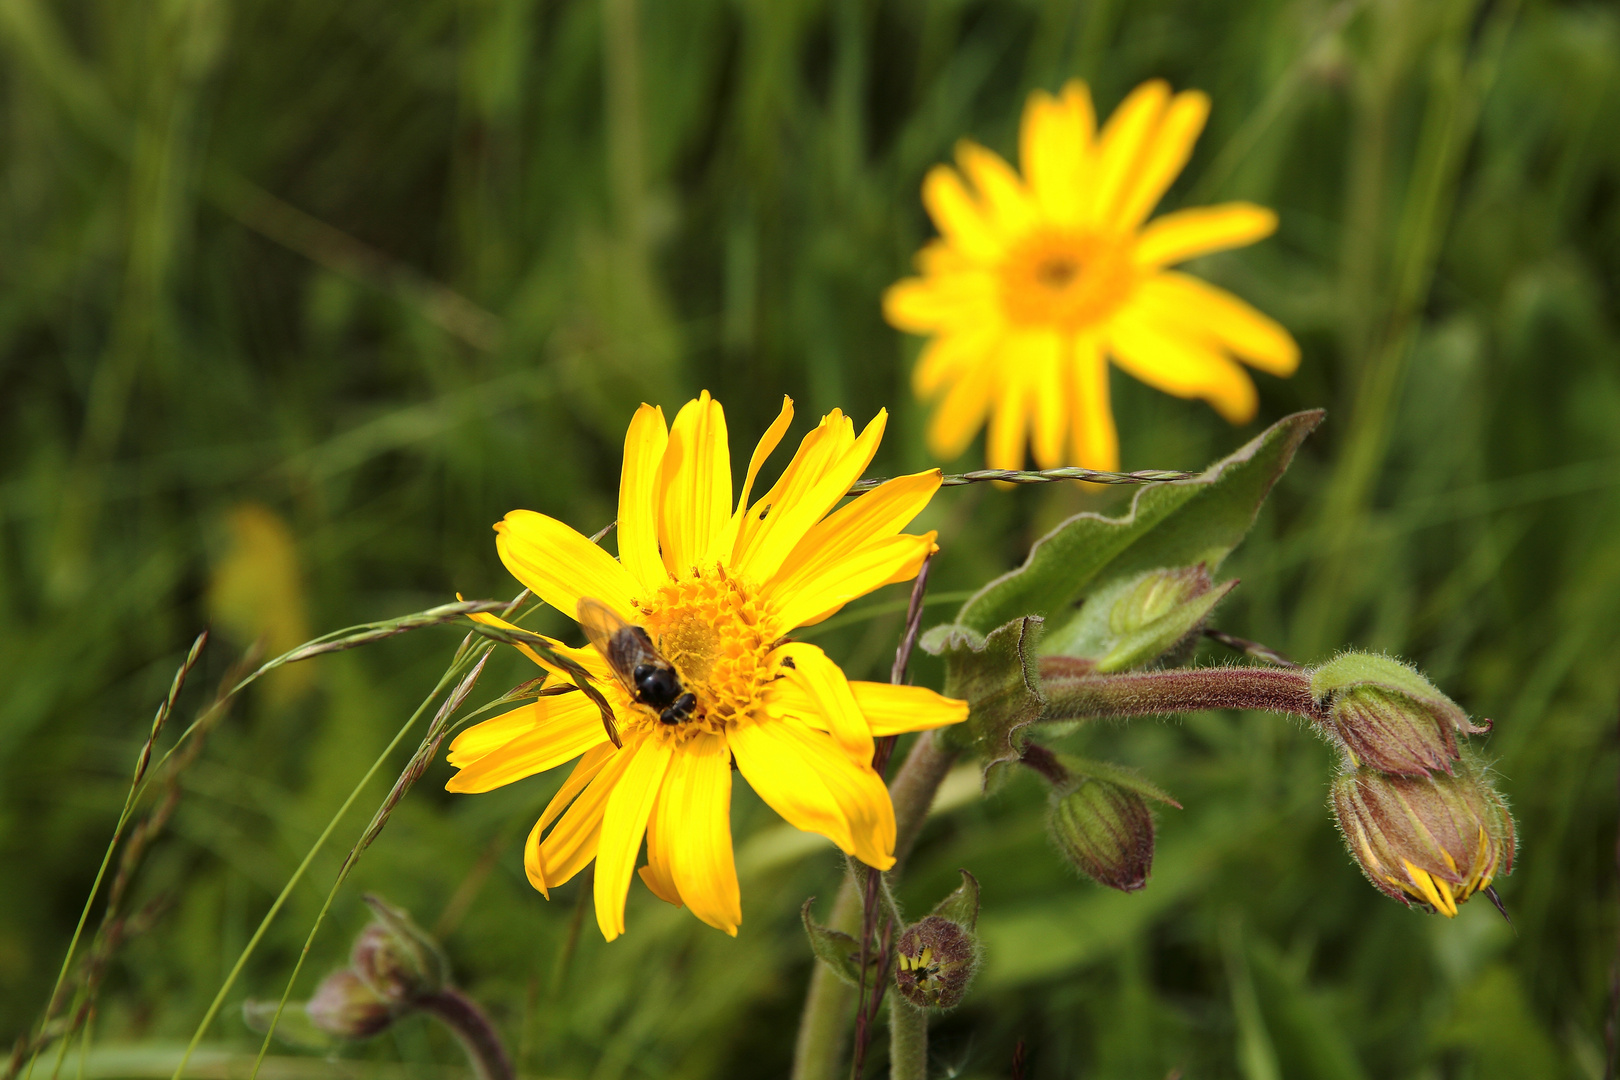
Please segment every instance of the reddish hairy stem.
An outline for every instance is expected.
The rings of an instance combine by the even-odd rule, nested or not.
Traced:
[[[1118,718],[1193,712],[1210,709],[1254,709],[1295,715],[1316,721],[1326,721],[1328,711],[1311,697],[1309,673],[1300,669],[1241,667],[1183,669],[1108,675],[1089,674],[1090,663],[1063,657],[1046,657],[1041,659],[1041,673],[1048,702],[1044,720]]]

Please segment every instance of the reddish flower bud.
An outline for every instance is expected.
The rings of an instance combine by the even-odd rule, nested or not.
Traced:
[[[1058,846],[1076,868],[1098,883],[1127,893],[1143,888],[1150,874],[1154,848],[1154,822],[1141,794],[1105,780],[1088,779],[1055,803],[1048,819],[1051,833]]]
[[[384,999],[350,970],[345,968],[332,973],[319,986],[316,993],[303,1007],[312,1025],[321,1031],[345,1040],[365,1039],[380,1033],[392,1023],[396,1014],[394,1005]]]
[[[381,997],[391,1002],[405,1002],[438,992],[446,982],[447,964],[437,944],[413,922],[404,910],[393,907],[375,896],[364,897],[377,916],[356,939],[351,952],[351,966],[354,972]]]
[[[979,950],[973,935],[963,927],[943,917],[930,915],[906,930],[898,941],[895,980],[898,992],[916,1007],[948,1009],[960,1003],[965,996],[978,966]]]
[[[1456,734],[1480,734],[1489,729],[1471,723],[1466,713],[1413,668],[1391,658],[1372,654],[1347,653],[1311,672],[1312,697],[1327,708],[1328,722],[1354,764],[1367,766],[1384,773],[1423,777],[1436,770],[1451,773],[1460,752]]]
[[[1489,885],[1495,876],[1510,874],[1516,843],[1513,821],[1501,797],[1473,765],[1464,758],[1454,774],[1422,777],[1389,776],[1365,767],[1341,775],[1333,784],[1332,809],[1351,853],[1371,883],[1387,895],[1411,905],[1417,903],[1452,918],[1459,904]]]

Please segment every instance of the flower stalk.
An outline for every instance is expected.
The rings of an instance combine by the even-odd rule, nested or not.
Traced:
[[[1182,713],[1213,709],[1253,709],[1295,715],[1321,723],[1327,721],[1327,711],[1312,698],[1309,672],[1302,669],[1245,667],[1181,669],[1106,675],[1091,674],[1089,662],[1056,656],[1041,658],[1042,687],[1048,699],[1045,720],[1122,718]]]

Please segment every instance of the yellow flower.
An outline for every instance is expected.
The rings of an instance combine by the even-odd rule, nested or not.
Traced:
[[[619,495],[617,560],[570,527],[543,514],[515,510],[496,526],[498,551],[507,568],[540,599],[573,617],[584,599],[596,600],[645,632],[697,701],[690,719],[663,724],[656,708],[636,702],[595,648],[556,648],[582,665],[613,706],[623,746],[609,743],[597,708],[579,692],[543,698],[462,732],[448,758],[460,770],[446,786],[457,793],[485,791],[581,758],[528,837],[524,862],[529,881],[545,895],[596,859],[594,894],[598,923],[608,941],[622,933],[629,880],[645,835],[648,860],[639,875],[655,895],[734,935],[742,916],[728,820],[733,764],[764,801],[796,827],[821,834],[869,865],[885,870],[894,863],[895,821],[887,789],[871,765],[874,737],[938,727],[965,719],[967,705],[919,687],[852,681],[819,648],[786,637],[880,586],[912,579],[932,550],[936,534],[902,534],[940,486],[939,470],[896,478],[834,510],[873,458],[887,419],[882,411],[857,438],[852,421],[836,409],[805,437],[777,484],[750,504],[755,477],[792,420],[790,400],[755,449],[734,510],[727,430],[721,406],[706,393],[683,407],[669,429],[660,409],[643,404],[627,432]],[[564,674],[524,649],[563,686],[572,685]]]
[[[1208,96],[1193,90],[1172,96],[1166,83],[1155,79],[1135,89],[1098,134],[1087,86],[1071,80],[1057,99],[1039,90],[1028,99],[1020,134],[1021,177],[997,154],[966,140],[956,150],[961,173],[941,164],[924,179],[923,200],[942,236],[918,253],[921,277],[898,281],[884,295],[885,316],[898,329],[931,336],[913,375],[919,397],[940,397],[928,431],[930,450],[944,461],[960,455],[989,416],[986,459],[993,468],[1021,469],[1027,437],[1042,468],[1071,464],[1113,471],[1118,465],[1117,438],[1109,402],[1108,360],[1161,391],[1205,399],[1232,423],[1247,422],[1257,410],[1255,386],[1232,356],[1271,374],[1288,375],[1298,366],[1298,346],[1281,326],[1225,291],[1167,267],[1199,255],[1252,243],[1276,229],[1273,211],[1241,202],[1178,211],[1143,223],[1185,164],[1209,111]]]

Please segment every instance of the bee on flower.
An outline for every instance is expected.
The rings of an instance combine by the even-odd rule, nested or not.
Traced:
[[[1020,174],[998,155],[968,140],[957,146],[958,169],[936,165],[923,182],[923,201],[941,235],[917,255],[918,276],[891,285],[884,298],[885,317],[898,329],[930,337],[912,376],[918,397],[937,399],[928,432],[930,451],[944,461],[958,457],[987,422],[986,461],[992,468],[1021,469],[1028,441],[1041,468],[1072,464],[1103,470],[1118,469],[1118,442],[1109,398],[1109,362],[1165,393],[1206,400],[1231,423],[1245,423],[1257,412],[1257,388],[1238,361],[1280,377],[1297,369],[1299,348],[1285,329],[1235,296],[1172,267],[1196,256],[1253,243],[1275,231],[1275,213],[1242,201],[1148,217],[1182,169],[1205,122],[1210,99],[1198,91],[1173,94],[1157,79],[1136,88],[1099,131],[1086,84],[1071,80],[1057,99],[1039,90],[1028,98],[1020,132]]]
[[[496,525],[498,554],[511,573],[541,600],[583,623],[594,645],[552,648],[578,663],[612,706],[620,745],[613,743],[597,708],[563,671],[521,645],[561,692],[466,729],[453,743],[448,759],[459,771],[446,786],[453,792],[484,792],[579,759],[527,838],[524,867],[531,884],[545,895],[595,861],[594,899],[599,928],[609,941],[623,933],[627,890],[644,840],[648,860],[638,873],[651,892],[734,936],[742,916],[729,823],[733,766],[783,818],[879,870],[891,867],[897,827],[887,789],[872,765],[874,738],[950,725],[966,719],[967,705],[924,688],[849,680],[821,649],[789,637],[876,588],[912,579],[935,548],[936,533],[902,533],[941,485],[938,469],[895,478],[839,507],[879,447],[886,420],[883,411],[857,436],[851,419],[835,409],[807,435],[773,487],[751,502],[757,474],[792,422],[790,399],[757,445],[734,505],[725,413],[706,392],[683,407],[669,427],[660,408],[642,405],[626,435],[618,505],[616,558],[564,523],[533,511],[515,510]]]

